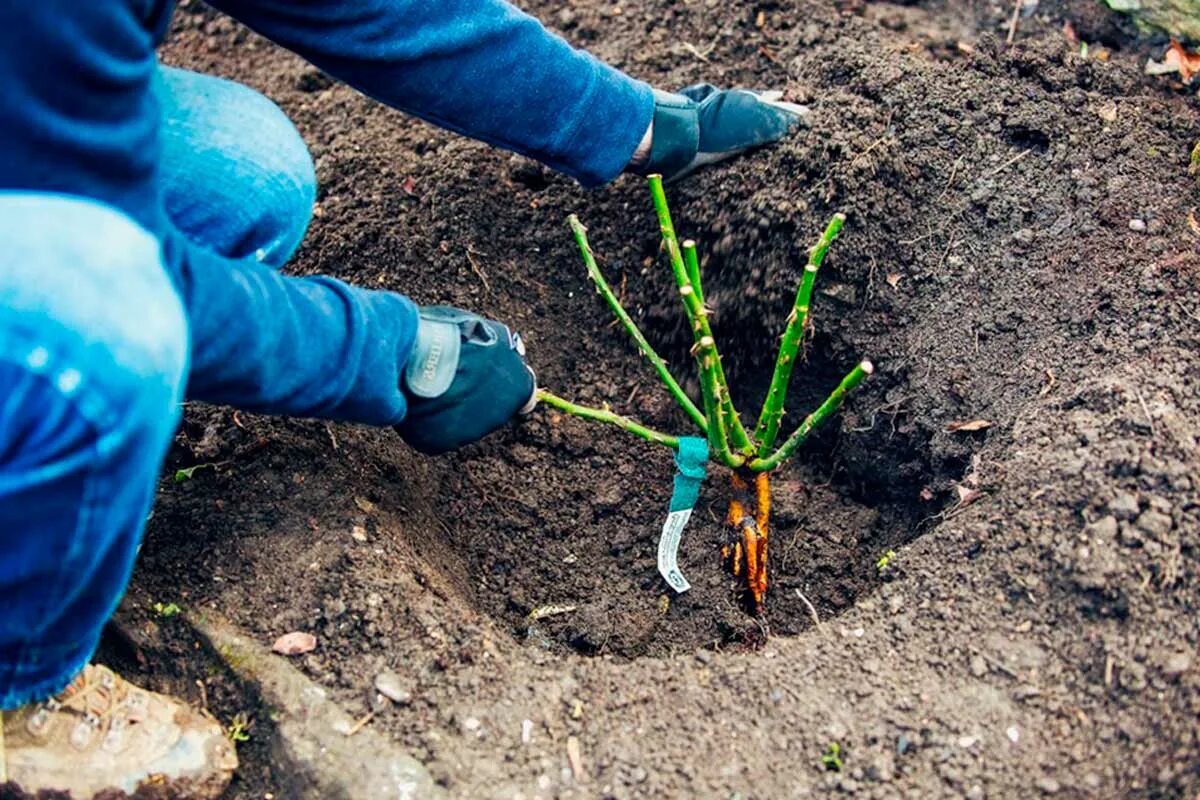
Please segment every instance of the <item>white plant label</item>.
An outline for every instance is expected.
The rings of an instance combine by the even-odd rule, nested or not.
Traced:
[[[664,524],[658,545],[657,562],[659,572],[674,591],[681,593],[688,591],[691,587],[678,568],[677,557],[683,531],[692,513],[692,509],[688,509],[670,512]]]

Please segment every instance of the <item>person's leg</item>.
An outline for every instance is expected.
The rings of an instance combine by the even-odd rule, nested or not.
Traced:
[[[161,166],[166,211],[177,227],[192,241],[232,258],[252,257],[276,268],[284,265],[301,241],[310,220],[317,187],[312,157],[294,125],[274,103],[260,93],[235,82],[170,67],[161,67],[155,88],[163,116],[163,155]]]
[[[144,758],[179,752],[178,745],[212,741],[198,725],[190,734],[162,713],[167,703],[87,664],[127,584],[165,451],[178,423],[188,355],[188,329],[184,308],[162,265],[158,240],[127,217],[99,202],[59,195],[0,191],[0,710],[6,711],[0,731],[0,774],[32,793],[42,788],[83,792],[94,785],[82,782],[112,768],[133,781]],[[37,706],[75,681],[80,685],[73,698]],[[117,720],[146,724],[120,727]]]

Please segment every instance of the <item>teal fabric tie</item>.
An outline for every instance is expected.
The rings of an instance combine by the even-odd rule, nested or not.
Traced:
[[[673,512],[693,508],[698,500],[700,486],[706,477],[709,449],[707,440],[699,437],[680,437],[679,448],[675,456],[675,461],[677,470],[674,479],[674,487],[669,510]]]

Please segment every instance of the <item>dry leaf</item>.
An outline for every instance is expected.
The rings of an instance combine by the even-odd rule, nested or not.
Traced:
[[[886,283],[893,288],[897,287],[902,277],[899,273],[889,273],[886,277]]]
[[[1176,40],[1172,39],[1170,45],[1165,53],[1161,62],[1149,61],[1146,66],[1146,73],[1152,75],[1178,73],[1185,83],[1190,83],[1193,77],[1200,72],[1200,54],[1191,53]]]
[[[978,489],[970,488],[963,485],[956,485],[955,488],[958,495],[958,507],[964,507],[976,501],[982,494]]]
[[[967,421],[959,421],[951,422],[946,428],[946,432],[974,432],[984,430],[991,427],[993,423],[991,421],[982,419],[975,419]]]
[[[354,499],[356,506],[363,512],[367,514],[372,514],[375,509],[375,505],[365,497],[357,496]]]
[[[416,180],[411,176],[407,176],[402,183],[401,189],[409,196],[416,196]]]
[[[1068,20],[1063,23],[1062,32],[1069,42],[1074,45],[1079,43],[1079,39],[1071,21]]]
[[[316,637],[309,633],[297,631],[288,633],[281,636],[275,641],[272,647],[273,651],[280,654],[290,656],[298,655],[310,652],[316,648],[317,642]]]

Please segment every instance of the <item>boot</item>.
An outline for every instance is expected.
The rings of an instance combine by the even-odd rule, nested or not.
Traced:
[[[237,765],[236,751],[217,722],[209,714],[192,710],[186,703],[133,686],[106,667],[89,665],[63,693],[49,700],[0,714],[0,783],[10,780],[31,796],[41,791],[66,792],[75,800],[87,800],[106,790],[118,790],[132,795],[140,784],[170,787],[172,797],[211,800],[223,793]]]

